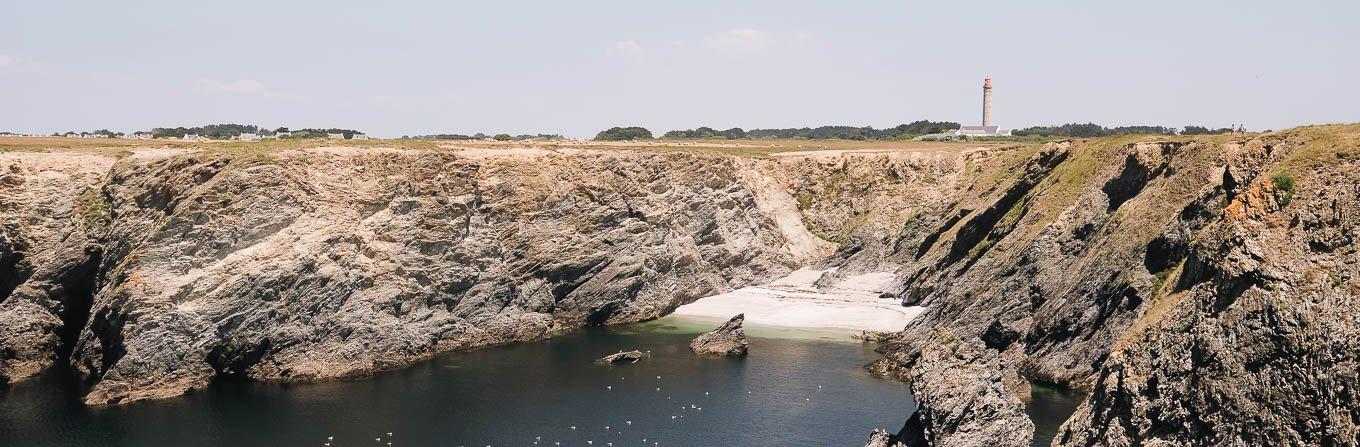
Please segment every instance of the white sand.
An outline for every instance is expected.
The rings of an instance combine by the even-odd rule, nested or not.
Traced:
[[[724,320],[740,313],[744,313],[746,323],[756,325],[816,328],[835,328],[853,330],[898,331],[925,308],[916,306],[903,307],[898,299],[879,298],[880,293],[889,285],[894,275],[886,272],[850,276],[821,290],[813,284],[823,275],[832,272],[803,268],[767,285],[748,287],[723,294],[704,298],[676,309],[675,316]]]

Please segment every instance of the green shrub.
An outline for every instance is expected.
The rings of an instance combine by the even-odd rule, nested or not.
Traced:
[[[1278,205],[1282,207],[1289,205],[1296,190],[1296,178],[1288,171],[1281,171],[1274,174],[1271,178],[1275,187],[1279,192],[1276,196]]]

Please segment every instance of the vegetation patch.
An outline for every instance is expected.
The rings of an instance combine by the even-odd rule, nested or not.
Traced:
[[[76,207],[79,213],[82,217],[87,229],[101,228],[107,225],[111,220],[111,204],[105,200],[99,188],[89,187],[76,198]]]
[[[1283,170],[1272,175],[1271,179],[1277,192],[1276,197],[1278,205],[1282,207],[1286,206],[1291,202],[1296,190],[1296,180],[1292,173],[1287,170]]]

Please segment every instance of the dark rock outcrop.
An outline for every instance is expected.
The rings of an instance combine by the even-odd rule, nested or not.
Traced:
[[[744,320],[744,314],[738,314],[714,330],[700,335],[691,342],[690,347],[694,353],[702,355],[733,356],[743,356],[747,354],[749,344],[742,327]]]
[[[1138,137],[1081,140],[1023,149],[978,164],[976,176],[963,176],[952,203],[909,222],[887,250],[861,249],[836,262],[847,265],[900,264],[902,302],[929,308],[880,349],[886,357],[871,368],[910,364],[940,328],[967,340],[980,340],[1026,379],[1091,393],[1054,442],[1058,445],[1354,445],[1360,425],[1356,381],[1360,356],[1358,306],[1360,194],[1360,125],[1306,127],[1268,134],[1167,141]],[[1048,153],[1066,151],[1061,160]]]
[[[865,447],[906,447],[897,436],[893,435],[882,429],[874,429],[871,433]]]
[[[1030,446],[1034,433],[1034,425],[1018,395],[1028,395],[1028,391],[1014,389],[1025,384],[1011,380],[1016,373],[1002,361],[998,352],[987,348],[977,341],[963,341],[945,329],[928,338],[922,347],[902,363],[877,361],[870,369],[880,375],[895,377],[908,382],[917,401],[917,407],[896,439],[908,446],[970,447],[997,446]]]
[[[1255,182],[1225,207],[1221,217],[1195,234],[1187,261],[1147,314],[1125,336],[1097,372],[1091,394],[1060,432],[1057,443],[1067,446],[1174,445],[1360,445],[1360,299],[1360,249],[1353,243],[1360,234],[1360,185],[1355,179],[1360,162],[1343,160],[1322,165],[1292,165],[1298,188],[1286,205],[1271,178]]]

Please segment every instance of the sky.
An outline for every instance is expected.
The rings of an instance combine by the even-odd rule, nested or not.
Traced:
[[[0,0],[0,131],[34,133],[105,128],[121,131],[227,122],[268,126],[353,128],[381,137],[438,133],[554,133],[584,138],[611,126],[641,125],[656,133],[699,126],[757,128],[844,125],[888,127],[921,119],[979,123],[982,78],[994,78],[993,120],[1007,129],[1078,121],[1115,125],[1245,125],[1250,131],[1360,120],[1360,25],[1360,1],[1320,1],[841,1],[425,1],[56,1]]]

